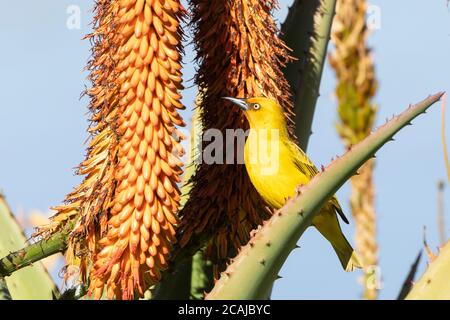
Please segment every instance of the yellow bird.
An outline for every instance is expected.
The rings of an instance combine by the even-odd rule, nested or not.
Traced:
[[[275,209],[281,208],[285,203],[287,199],[294,195],[297,187],[306,184],[319,172],[304,152],[290,139],[286,124],[286,120],[281,107],[277,102],[271,99],[260,97],[245,99],[241,99],[225,97],[224,99],[228,100],[240,107],[248,120],[251,130],[244,147],[244,162],[252,183],[267,205]],[[341,217],[344,222],[348,222],[337,199],[334,195],[313,219],[313,224],[319,231],[332,245],[345,271],[351,271],[361,266],[355,252],[343,234],[338,221],[337,214]]]

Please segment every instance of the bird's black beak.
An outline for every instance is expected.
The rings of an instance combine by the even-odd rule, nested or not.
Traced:
[[[245,99],[234,98],[228,97],[223,97],[223,99],[230,101],[244,111],[246,111],[248,110],[248,106],[245,100]]]

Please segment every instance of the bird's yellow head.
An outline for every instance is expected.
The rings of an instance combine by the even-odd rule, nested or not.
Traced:
[[[281,106],[273,99],[262,97],[256,97],[244,99],[224,97],[224,99],[230,101],[242,109],[252,129],[275,129],[286,130],[286,120]]]

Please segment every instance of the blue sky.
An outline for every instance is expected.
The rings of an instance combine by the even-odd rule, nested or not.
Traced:
[[[8,3],[9,10],[0,11],[0,36],[4,44],[0,53],[0,118],[2,122],[0,129],[2,155],[0,159],[0,186],[13,209],[27,212],[33,209],[45,211],[52,205],[57,205],[80,180],[73,172],[73,168],[84,158],[87,121],[87,99],[78,99],[84,87],[89,85],[83,69],[89,56],[89,42],[80,40],[90,29],[92,0],[42,0],[25,2],[14,1]],[[377,154],[376,179],[381,274],[383,285],[381,292],[381,299],[395,298],[412,262],[422,245],[423,227],[427,226],[427,239],[433,249],[438,245],[436,221],[436,182],[445,177],[440,134],[440,111],[438,105],[396,136],[396,141],[387,145]],[[374,0],[370,3],[380,9],[380,28],[372,33],[369,43],[373,46],[380,89],[375,101],[379,104],[378,124],[429,94],[449,89],[450,15],[445,0],[426,1],[414,0]],[[344,274],[330,246],[315,230],[309,229],[299,241],[301,247],[291,254],[281,272],[282,278],[275,283],[273,299],[357,299],[361,293],[357,273]],[[343,147],[334,129],[336,104],[333,98],[334,75],[327,64],[323,79],[308,153],[317,165],[327,164],[333,156],[343,153]],[[192,47],[186,49],[184,76],[186,89],[183,100],[187,108],[184,116],[189,119],[196,91],[191,80],[194,72]],[[68,29],[66,23],[69,16],[66,9],[72,5],[81,7],[81,29]],[[278,21],[282,22],[292,0],[281,0],[279,10],[275,14]],[[346,184],[337,194],[347,213],[349,188]],[[351,240],[354,225],[344,226],[344,231]],[[446,230],[450,231],[450,217],[447,213]],[[424,260],[419,272],[426,266]]]

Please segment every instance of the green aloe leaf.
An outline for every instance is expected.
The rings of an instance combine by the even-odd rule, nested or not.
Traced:
[[[430,97],[410,108],[387,123],[354,147],[341,157],[332,162],[328,168],[319,174],[307,185],[299,188],[298,195],[288,201],[286,205],[276,213],[262,226],[254,234],[249,243],[245,246],[216,283],[212,291],[206,298],[211,299],[265,299],[269,292],[282,266],[292,250],[296,248],[297,242],[318,211],[356,171],[361,166],[368,160],[401,129],[441,98],[443,92]]]
[[[285,69],[284,74],[290,85],[293,95],[296,130],[295,132],[302,150],[306,151],[311,133],[311,129],[316,105],[319,94],[319,89],[327,53],[333,18],[335,14],[336,0],[295,0],[290,9],[287,17],[281,28],[281,37],[292,50],[291,54],[296,60],[288,65]]]
[[[406,297],[407,300],[450,300],[450,283],[449,279],[450,263],[450,240],[445,246],[440,249],[439,254],[428,266],[425,272],[419,280],[413,285],[411,290]]]
[[[5,278],[0,278],[0,300],[11,300],[11,296],[5,280],[3,279]]]
[[[39,262],[15,272],[11,275],[5,278],[8,289],[12,299],[18,300],[39,299],[52,299],[58,291],[52,279],[42,264]],[[4,256],[8,254],[12,251],[17,250],[25,246],[27,239],[18,223],[15,219],[6,203],[4,197],[0,194],[0,256]],[[0,272],[4,271],[3,264],[0,263]],[[5,272],[6,276],[10,272]]]

